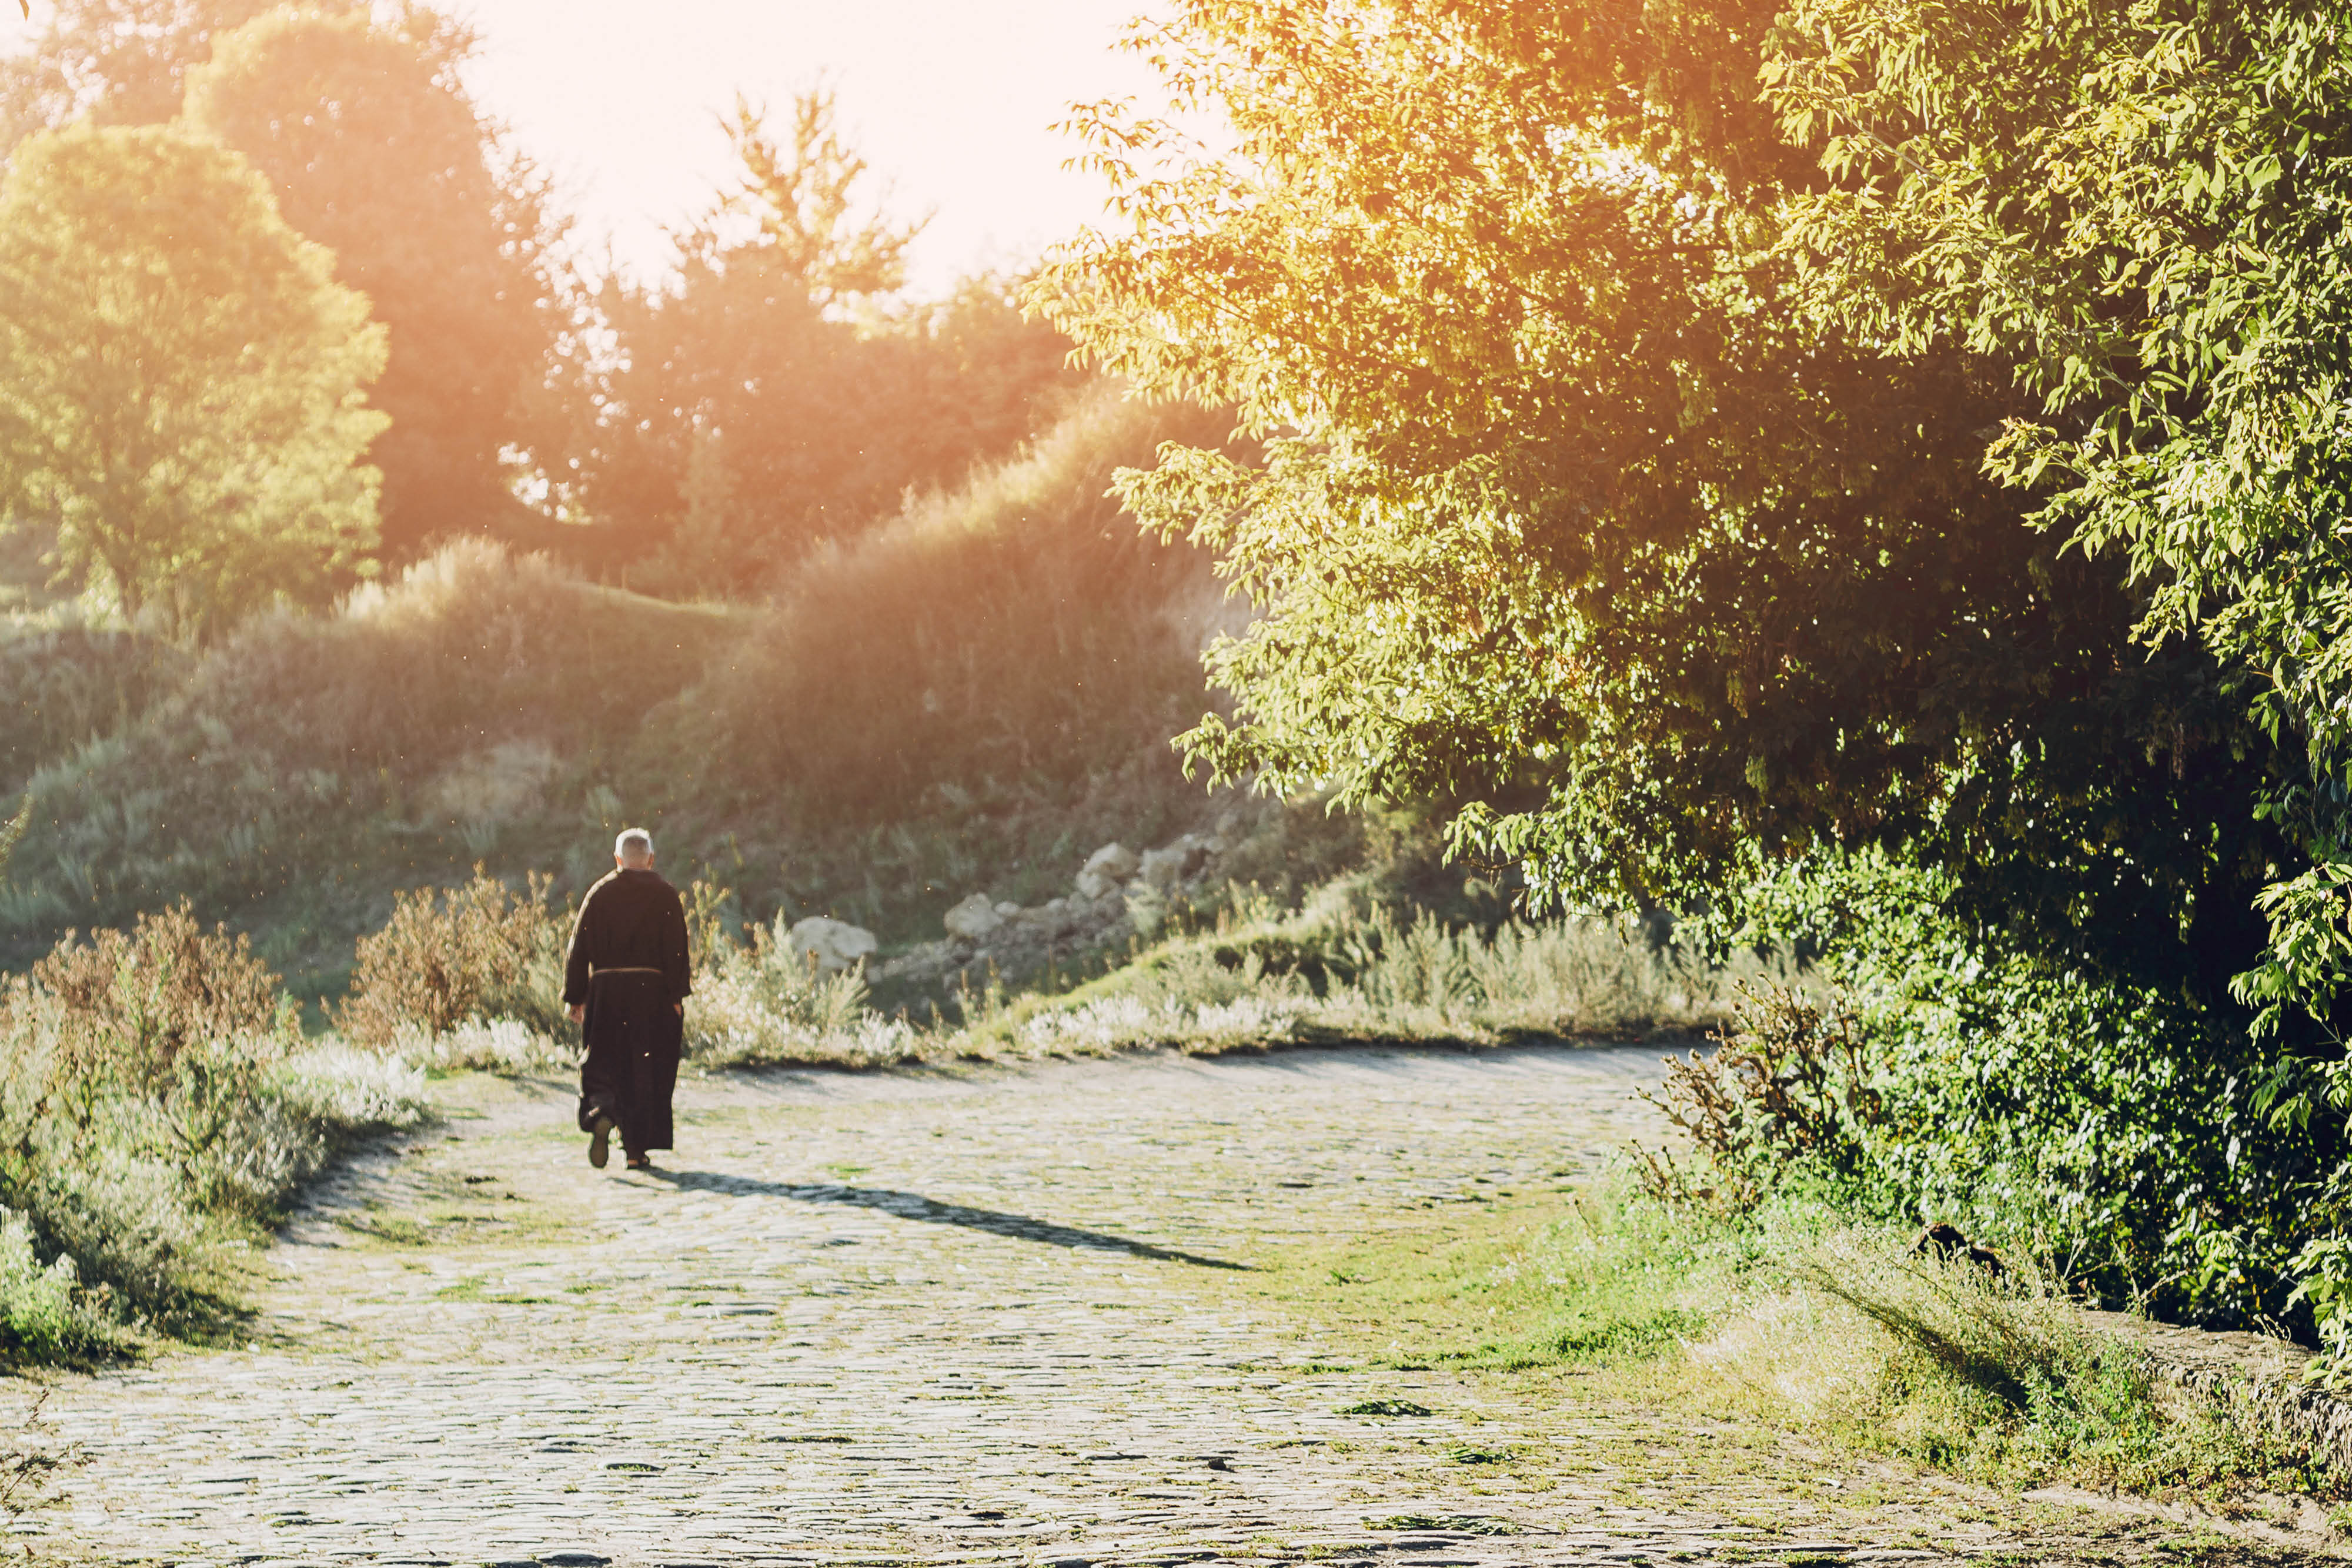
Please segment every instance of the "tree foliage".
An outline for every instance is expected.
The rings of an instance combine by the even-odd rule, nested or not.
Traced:
[[[470,30],[419,6],[385,24],[362,12],[272,11],[216,39],[209,60],[189,72],[185,112],[191,125],[243,152],[269,181],[289,223],[334,253],[340,280],[365,293],[389,332],[390,356],[374,399],[393,423],[371,455],[384,474],[384,542],[394,556],[414,555],[434,536],[478,531],[514,505],[505,492],[501,454],[518,434],[518,399],[540,375],[553,328],[541,302],[550,293],[542,256],[554,230],[537,176],[503,152],[500,131],[466,96],[457,72],[477,44]]]
[[[2032,4],[2014,27],[2014,6],[1817,0],[1800,8],[1763,78],[1788,139],[1819,152],[1823,187],[1789,204],[1782,219],[1810,313],[1899,353],[1957,348],[2006,368],[2022,397],[1986,456],[1991,474],[2046,500],[2035,520],[2124,565],[2147,595],[2137,635],[2153,647],[2200,642],[2240,672],[2253,716],[2268,738],[2308,757],[2309,773],[2284,779],[2263,804],[2311,862],[2264,892],[2274,936],[2269,960],[2239,988],[2276,1028],[2291,1007],[2324,1019],[2347,986],[2345,886],[2352,870],[2343,787],[2352,768],[2352,441],[2343,411],[2352,382],[2352,271],[2341,246],[2342,213],[2352,197],[2352,11],[2341,5]]]
[[[2299,1239],[2352,1218],[2342,1036],[2352,982],[2352,702],[2346,436],[2348,8],[2222,0],[1192,0],[1142,36],[1182,107],[1223,115],[1234,134],[1217,150],[1110,104],[1077,115],[1128,220],[1066,246],[1034,297],[1103,361],[1153,391],[1230,402],[1270,441],[1265,465],[1172,449],[1126,487],[1149,522],[1211,542],[1264,616],[1213,659],[1237,707],[1185,739],[1221,775],[1336,783],[1349,798],[1452,793],[1457,849],[1523,861],[1538,897],[1763,916],[1778,886],[1812,886],[1795,936],[1834,934],[1884,988],[1894,1073],[1961,1069],[2011,1154],[1955,1155],[1935,1178],[1954,1192],[2045,1147],[2029,1082],[2066,1081],[2081,1129],[2162,1129],[2134,1176],[2099,1153],[2024,1180],[2054,1233],[2107,1205],[2105,1268],[2222,1313],[2273,1310]],[[1942,908],[1873,916],[1842,866],[1923,878]],[[2067,1076],[2072,999],[2110,1021],[2096,1072]]]
[[[285,225],[260,178],[233,152],[160,129],[83,125],[27,139],[0,186],[0,507],[58,519],[59,564],[113,598],[132,622],[151,615],[173,635],[195,636],[276,597],[316,598],[348,578],[374,542],[376,474],[359,459],[385,420],[364,405],[364,388],[383,367],[383,331],[368,323],[365,298],[332,281],[331,256]]]
[[[11,148],[35,131],[58,128],[86,115],[103,124],[153,124],[166,122],[180,113],[188,70],[208,58],[215,37],[227,33],[273,7],[278,0],[59,0],[44,7],[46,26],[28,49],[0,60],[0,149]],[[352,0],[326,0],[314,10],[348,10]]]
[[[713,212],[685,238],[688,254],[711,259],[755,246],[784,275],[800,277],[810,301],[823,310],[862,297],[895,294],[906,281],[905,251],[929,220],[896,225],[887,213],[887,189],[866,204],[858,190],[871,172],[866,160],[848,144],[840,128],[835,96],[821,86],[793,95],[788,148],[769,127],[769,111],[739,94],[732,113],[720,122],[743,172]],[[751,237],[730,243],[723,231],[749,225]]]
[[[727,126],[744,172],[678,243],[677,273],[652,285],[606,279],[589,312],[610,332],[610,353],[587,336],[578,341],[566,384],[568,465],[556,476],[562,504],[622,537],[614,553],[635,560],[634,582],[704,590],[751,586],[822,538],[848,537],[897,509],[904,493],[958,483],[968,469],[1045,430],[1079,378],[1066,363],[1068,342],[1048,326],[1024,320],[1007,282],[977,277],[928,307],[905,302],[903,252],[921,225],[895,224],[866,190],[870,172],[838,128],[832,94],[817,88],[794,98],[788,133],[772,131],[765,112],[740,101]]]
[[[1152,388],[1230,401],[1274,441],[1262,469],[1179,453],[1129,486],[1147,519],[1212,542],[1265,617],[1214,659],[1241,711],[1187,737],[1212,768],[1286,785],[1333,779],[1349,797],[1447,793],[1472,799],[1456,829],[1463,849],[1525,860],[1539,897],[1646,905],[1719,896],[1765,860],[1883,845],[1954,869],[1959,898],[2043,951],[2177,973],[2214,997],[2259,936],[2250,904],[2283,840],[2252,805],[2294,767],[2247,714],[2238,670],[2199,641],[2131,649],[2147,593],[2029,521],[2048,497],[1983,465],[1989,440],[2037,408],[2035,392],[1979,342],[1882,333],[1866,277],[1827,286],[1797,216],[1835,191],[1835,175],[1758,86],[1791,36],[1769,4],[1203,4],[1150,38],[1181,99],[1230,118],[1232,150],[1213,155],[1109,105],[1080,116],[1133,221],[1066,247],[1038,298],[1108,365]]]

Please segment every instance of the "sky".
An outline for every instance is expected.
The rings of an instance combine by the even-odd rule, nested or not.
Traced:
[[[1049,129],[1074,100],[1133,95],[1155,102],[1152,73],[1138,57],[1114,48],[1142,0],[478,0],[449,6],[475,22],[486,42],[468,82],[480,104],[511,124],[520,144],[553,171],[588,239],[609,234],[616,260],[642,277],[660,269],[667,250],[662,230],[700,213],[730,170],[727,145],[714,117],[740,89],[783,110],[794,91],[824,76],[834,87],[848,139],[896,188],[893,205],[903,217],[935,213],[910,256],[913,285],[929,294],[979,267],[1022,262],[1099,214],[1105,189],[1097,179],[1062,169],[1077,144]]]
[[[1099,214],[1105,189],[1095,178],[1062,170],[1076,143],[1049,130],[1072,101],[1132,96],[1156,105],[1153,73],[1139,57],[1112,47],[1150,0],[441,0],[484,35],[468,84],[482,107],[510,124],[520,145],[553,172],[586,240],[610,239],[616,260],[642,277],[660,271],[667,250],[663,232],[701,213],[730,170],[727,146],[715,119],[740,89],[783,110],[794,91],[828,78],[851,143],[896,187],[895,209],[904,217],[936,213],[910,256],[911,282],[932,293],[975,267],[1019,263]],[[0,2],[0,50],[23,47],[47,20],[47,0],[32,0],[32,21]]]

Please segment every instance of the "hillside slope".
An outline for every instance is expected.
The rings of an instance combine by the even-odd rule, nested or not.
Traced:
[[[1198,648],[1230,612],[1198,552],[1143,538],[1106,493],[1116,467],[1147,462],[1160,439],[1213,440],[1218,433],[1197,412],[1144,409],[1105,392],[1022,458],[981,474],[960,493],[921,499],[851,546],[816,551],[768,605],[677,604],[593,584],[546,559],[478,543],[454,546],[326,614],[274,613],[201,654],[159,665],[49,632],[6,645],[21,690],[70,692],[73,724],[93,733],[23,779],[30,817],[0,886],[0,937],[17,964],[68,927],[115,923],[180,898],[253,933],[263,953],[311,992],[337,986],[354,935],[382,920],[395,888],[457,880],[477,860],[511,879],[543,871],[573,894],[600,872],[623,820],[654,826],[672,877],[709,876],[737,890],[746,915],[836,913],[904,941],[936,933],[939,910],[978,887],[1015,899],[1064,881],[1103,839],[1153,841],[1207,813],[1205,791],[1184,779],[1166,741],[1205,706]],[[109,685],[117,664],[147,685]]]

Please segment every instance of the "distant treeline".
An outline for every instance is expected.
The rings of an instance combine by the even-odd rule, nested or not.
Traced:
[[[672,270],[643,280],[584,267],[547,178],[466,92],[458,73],[479,42],[467,24],[420,5],[387,14],[345,0],[273,9],[253,0],[62,0],[30,48],[0,63],[0,144],[9,162],[0,257],[0,511],[58,529],[54,562],[72,587],[179,638],[211,636],[273,598],[321,601],[381,567],[400,567],[447,538],[483,535],[558,555],[602,579],[675,596],[756,592],[817,540],[852,536],[915,492],[947,487],[1050,426],[1081,381],[1058,331],[1022,318],[1013,277],[971,277],[939,300],[909,298],[902,256],[915,231],[869,201],[867,165],[839,134],[831,93],[814,88],[776,113],[740,99],[724,120],[741,172],[677,241]],[[69,363],[59,343],[93,350]]]

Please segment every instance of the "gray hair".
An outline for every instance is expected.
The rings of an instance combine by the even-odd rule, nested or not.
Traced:
[[[641,828],[631,828],[623,831],[615,840],[614,853],[619,856],[632,858],[651,856],[655,851],[650,832]]]

